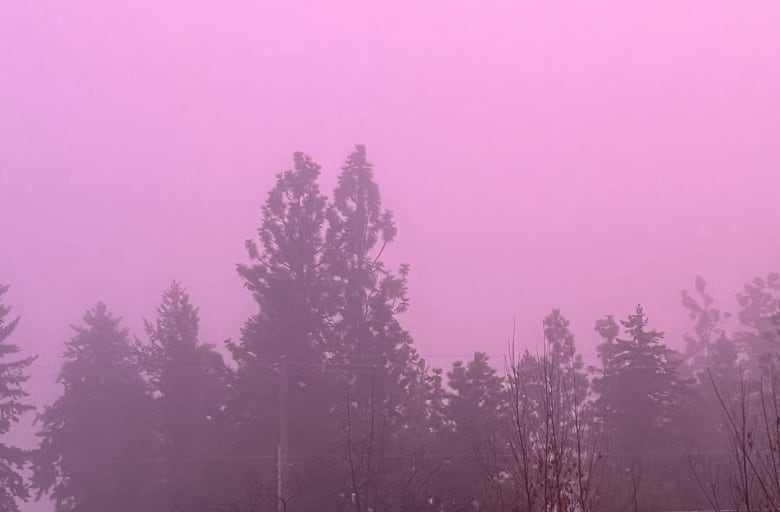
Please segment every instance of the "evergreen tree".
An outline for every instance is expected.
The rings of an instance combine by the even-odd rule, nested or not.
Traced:
[[[111,316],[104,304],[100,303],[84,315],[84,326],[74,327],[74,336],[65,344],[64,361],[58,381],[63,387],[63,394],[39,416],[41,445],[34,458],[34,486],[42,493],[50,490],[56,512],[104,512],[108,510],[117,512],[146,510],[156,470],[153,429],[152,405],[126,330],[119,325],[120,319]]]
[[[382,365],[397,354],[405,359],[412,358],[411,337],[398,323],[396,315],[404,312],[408,306],[407,283],[408,265],[402,265],[397,275],[387,269],[381,258],[387,245],[393,242],[396,232],[391,212],[382,209],[379,188],[374,179],[373,167],[367,160],[365,146],[357,146],[342,168],[332,202],[328,209],[328,223],[325,258],[331,289],[331,306],[338,317],[334,323],[330,347],[346,363]],[[395,367],[403,367],[403,361]]]
[[[318,182],[320,167],[303,153],[295,153],[293,169],[280,173],[262,209],[263,217],[258,233],[260,246],[253,240],[247,241],[246,245],[252,264],[238,264],[238,272],[258,304],[259,310],[245,328],[240,348],[245,350],[238,356],[245,359],[249,351],[266,359],[276,361],[283,355],[292,360],[320,363],[322,326],[325,313],[325,297],[321,266],[326,198],[320,193]]]
[[[448,386],[451,390],[448,394],[448,419],[455,431],[469,435],[484,432],[487,425],[496,426],[498,422],[503,388],[503,381],[496,371],[490,364],[488,354],[476,352],[472,360],[467,363],[460,361],[453,362],[452,369],[447,373],[448,381]]]
[[[199,317],[197,308],[193,306],[187,293],[178,282],[174,282],[163,295],[155,322],[144,322],[149,343],[140,346],[140,360],[155,399],[154,405],[155,429],[161,444],[159,453],[163,459],[157,495],[158,507],[164,510],[191,510],[194,505],[204,506],[219,494],[217,485],[218,473],[214,460],[218,461],[225,432],[220,430],[221,413],[226,397],[226,369],[220,355],[210,346],[199,341]]]
[[[35,409],[24,401],[28,395],[23,386],[29,378],[27,372],[35,357],[19,358],[20,347],[9,340],[19,321],[19,317],[6,321],[11,309],[1,301],[9,286],[0,285],[0,512],[18,512],[17,500],[26,500],[29,496],[27,486],[21,473],[29,458],[29,453],[21,448],[5,443],[3,439],[14,425],[18,423],[25,412]]]
[[[398,482],[399,474],[408,479],[409,468],[399,451],[410,458],[422,440],[419,435],[410,435],[411,425],[425,426],[427,397],[432,396],[426,386],[426,366],[414,349],[411,336],[401,325],[398,318],[408,307],[407,285],[408,265],[402,265],[397,273],[388,269],[382,259],[385,248],[394,240],[396,229],[391,213],[382,208],[380,193],[364,146],[358,145],[343,166],[328,210],[324,260],[329,286],[330,325],[328,331],[328,350],[334,354],[334,363],[346,369],[342,380],[346,395],[341,408],[347,442],[346,494],[353,496],[357,510],[386,510],[392,501],[401,499],[396,494],[409,486]],[[386,457],[392,449],[393,459]]]
[[[446,417],[449,428],[443,436],[440,448],[453,461],[443,468],[442,477],[447,481],[447,491],[443,493],[445,509],[460,510],[475,503],[494,508],[499,505],[495,499],[496,493],[492,487],[504,468],[502,457],[496,457],[496,448],[502,444],[501,439],[504,433],[502,411],[504,396],[504,381],[490,364],[487,354],[476,352],[470,362],[456,361],[447,375],[449,391],[447,397]]]
[[[297,507],[334,507],[338,505],[338,483],[332,482],[333,472],[329,470],[338,440],[333,432],[337,428],[329,413],[333,406],[332,375],[324,369],[325,355],[324,334],[327,318],[331,313],[322,263],[327,199],[320,192],[318,183],[320,168],[311,158],[301,153],[295,153],[292,169],[279,173],[262,209],[262,219],[258,234],[259,244],[253,240],[246,243],[251,263],[238,265],[238,272],[257,303],[259,311],[245,324],[240,342],[228,345],[238,366],[233,382],[231,404],[227,412],[237,425],[235,455],[253,454],[258,457],[254,463],[244,465],[243,472],[254,476],[249,494],[261,495],[269,507],[275,507],[280,497],[276,495],[277,462],[270,455],[276,453],[279,439],[279,388],[284,364],[288,406],[289,456],[297,462],[288,471],[289,488],[284,500],[294,495]],[[244,481],[242,474],[235,474],[237,480]]]
[[[611,479],[618,490],[613,506],[628,507],[634,510],[648,510],[654,507],[679,505],[679,492],[677,485],[683,478],[675,473],[686,462],[678,457],[682,452],[680,429],[685,422],[683,417],[684,407],[689,397],[689,383],[679,376],[677,365],[678,356],[662,342],[663,332],[647,329],[647,318],[642,307],[638,307],[622,324],[626,337],[615,339],[611,359],[605,362],[606,372],[596,380],[596,389],[600,394],[597,401],[597,409],[603,416],[607,429],[609,451],[620,455],[609,461],[612,465]]]
[[[609,371],[599,380],[601,396],[598,398],[607,405],[607,414],[614,418],[620,437],[627,437],[620,442],[630,443],[639,439],[632,440],[635,434],[648,429],[654,431],[670,423],[686,389],[686,383],[679,377],[674,352],[662,342],[663,333],[655,330],[646,330],[647,318],[641,306],[637,306],[635,313],[631,314],[626,321],[621,321],[627,337],[616,339],[614,345],[614,355],[608,363]]]

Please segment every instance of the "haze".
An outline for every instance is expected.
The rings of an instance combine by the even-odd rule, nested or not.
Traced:
[[[0,9],[0,282],[12,285],[6,300],[23,319],[14,335],[26,354],[38,354],[29,387],[36,405],[51,402],[60,391],[55,382],[63,346],[86,309],[102,299],[140,337],[143,318],[153,318],[160,295],[173,279],[182,281],[200,308],[203,340],[214,343],[239,338],[242,324],[257,308],[234,269],[248,260],[243,241],[256,235],[262,205],[277,173],[291,167],[293,152],[304,151],[322,166],[322,192],[330,195],[341,165],[356,144],[365,144],[381,190],[383,205],[394,212],[399,235],[384,257],[393,264],[409,263],[411,308],[401,319],[425,359],[439,367],[479,350],[497,355],[504,351],[515,320],[522,346],[534,349],[541,341],[541,318],[558,307],[571,321],[579,350],[592,360],[598,339],[592,324],[607,313],[623,318],[640,302],[672,347],[680,348],[689,323],[679,295],[701,274],[726,310],[745,281],[778,269],[780,89],[780,6],[774,2],[591,2],[568,4],[541,2],[143,2],[3,2]],[[34,502],[26,510],[48,510]]]

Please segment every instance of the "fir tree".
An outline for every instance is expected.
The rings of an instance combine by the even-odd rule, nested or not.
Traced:
[[[502,412],[504,393],[503,380],[491,365],[486,354],[478,352],[466,363],[457,360],[447,374],[449,391],[447,398],[446,416],[448,428],[441,437],[440,450],[457,462],[448,464],[441,471],[448,484],[448,492],[444,493],[446,506],[458,510],[468,507],[475,501],[484,505],[491,504],[492,493],[486,492],[500,476],[503,461],[495,458],[496,448],[504,431]]]
[[[678,374],[678,355],[663,343],[663,332],[647,328],[648,322],[642,306],[637,306],[635,312],[621,323],[626,337],[616,338],[612,346],[611,358],[605,362],[606,372],[596,380],[596,389],[600,394],[596,403],[606,427],[610,451],[620,455],[610,460],[610,479],[616,490],[615,502],[611,506],[629,507],[634,510],[647,510],[655,507],[674,506],[680,483],[684,481],[679,472],[685,463],[681,456],[681,426],[685,424],[684,412],[690,396],[689,383]]]
[[[157,470],[151,400],[137,364],[127,331],[119,325],[120,320],[110,315],[105,305],[101,303],[86,313],[83,326],[74,327],[74,335],[65,345],[64,362],[58,381],[63,386],[63,393],[52,405],[47,407],[39,418],[41,445],[34,458],[34,485],[40,493],[50,491],[57,512],[77,512],[134,511],[146,509]]]
[[[626,429],[626,436],[630,432],[637,433],[647,429],[655,430],[668,424],[673,418],[676,406],[685,390],[685,382],[679,377],[675,353],[662,342],[663,333],[655,330],[647,330],[647,318],[641,306],[637,306],[636,311],[621,323],[625,331],[627,338],[617,338],[614,343],[613,355],[609,363],[609,370],[600,381],[601,400],[606,404],[608,412],[616,421],[634,426]]]
[[[19,357],[20,347],[9,340],[19,322],[19,317],[6,321],[11,309],[1,301],[9,286],[0,285],[0,512],[18,512],[17,500],[25,500],[29,497],[27,485],[21,473],[29,458],[28,451],[12,445],[6,444],[3,440],[13,426],[19,422],[23,414],[35,408],[24,402],[29,393],[23,388],[29,377],[27,372],[35,357]]]
[[[143,372],[149,377],[151,391],[155,397],[154,405],[155,429],[161,444],[159,452],[163,459],[157,495],[163,510],[191,509],[194,504],[203,506],[217,495],[217,473],[214,461],[221,453],[222,422],[221,413],[225,400],[227,370],[220,355],[210,346],[199,341],[199,315],[188,294],[178,282],[174,282],[164,294],[154,322],[145,321],[148,343],[139,347]],[[205,480],[208,475],[213,481]]]

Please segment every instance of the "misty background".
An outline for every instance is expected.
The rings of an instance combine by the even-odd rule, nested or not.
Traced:
[[[371,4],[347,2],[231,2],[49,2],[0,3],[0,283],[12,285],[5,300],[22,319],[14,336],[25,354],[38,354],[28,386],[35,404],[49,403],[59,392],[55,382],[64,343],[85,310],[101,299],[140,337],[143,318],[153,318],[160,293],[175,279],[182,281],[200,308],[203,341],[237,340],[242,323],[258,309],[234,268],[247,260],[243,241],[254,236],[275,174],[290,167],[294,151],[304,151],[322,165],[322,189],[331,190],[344,158],[357,143],[366,144],[385,206],[393,211],[400,235],[384,257],[391,264],[410,263],[410,311],[401,317],[422,356],[439,367],[477,351],[502,354],[515,321],[522,346],[533,350],[541,341],[541,319],[554,307],[567,313],[581,353],[595,360],[594,320],[610,313],[622,318],[641,302],[672,348],[680,348],[688,319],[679,297],[700,273],[725,309],[733,307],[735,294],[753,277],[778,269],[777,201],[780,119],[779,4],[763,1],[746,6],[725,2],[652,3],[589,2],[581,5],[450,2]],[[32,433],[15,431],[13,435],[29,441]]]

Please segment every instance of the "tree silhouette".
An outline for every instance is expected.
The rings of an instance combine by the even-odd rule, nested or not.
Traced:
[[[18,325],[19,317],[7,321],[10,309],[1,299],[10,287],[0,285],[0,512],[15,512],[19,510],[16,500],[26,500],[29,496],[27,485],[22,475],[22,471],[29,458],[29,452],[16,446],[6,444],[3,440],[13,426],[19,422],[23,414],[35,408],[24,402],[29,395],[23,386],[29,378],[27,372],[35,357],[19,357],[20,347],[9,339]]]
[[[112,316],[102,302],[85,314],[83,326],[74,327],[74,335],[65,345],[64,362],[58,381],[63,387],[63,394],[41,414],[39,435],[41,443],[34,459],[34,485],[40,493],[50,490],[57,512],[76,512],[134,511],[148,507],[154,480],[158,470],[153,427],[152,402],[135,359],[127,331],[119,326],[119,319]]]

